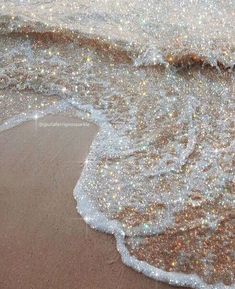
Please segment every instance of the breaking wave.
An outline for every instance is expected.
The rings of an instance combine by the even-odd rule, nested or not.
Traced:
[[[50,1],[34,1],[24,4],[13,1],[3,2],[0,17],[0,88],[6,99],[1,112],[2,120],[1,131],[34,117],[36,109],[38,117],[74,107],[81,116],[98,124],[101,129],[93,144],[81,177],[74,191],[74,195],[78,202],[78,211],[92,227],[115,235],[118,248],[124,263],[153,278],[172,284],[197,288],[232,288],[234,281],[233,265],[234,261],[233,215],[234,189],[234,125],[233,121],[234,103],[234,44],[232,40],[233,29],[228,21],[232,5],[229,0],[225,7],[218,1],[213,2],[210,11],[204,6],[191,11],[186,0],[179,9],[176,1],[150,2],[158,13],[159,20],[149,6],[144,10],[142,1],[134,1],[135,5],[128,7],[133,13],[127,16],[118,6],[114,11],[112,6],[80,1],[81,5],[75,14],[74,1],[69,1],[66,6],[59,0],[54,4]],[[204,23],[202,27],[196,22],[189,23],[197,11],[202,11],[200,20]],[[174,6],[169,12],[173,25],[163,21],[166,14],[165,8]],[[184,11],[184,19],[178,19],[179,10]],[[138,21],[141,13],[146,21]],[[220,11],[223,19],[217,17]],[[203,18],[205,8],[207,18]],[[188,19],[186,11],[191,15]]]
[[[166,67],[170,65],[178,67],[190,67],[195,65],[204,66],[208,66],[224,70],[234,70],[234,47],[227,47],[222,43],[215,43],[213,48],[209,47],[206,51],[200,51],[196,44],[193,48],[186,44],[178,47],[169,47],[159,48],[153,44],[140,46],[136,43],[125,42],[118,39],[106,39],[102,36],[64,28],[50,26],[38,21],[36,22],[24,19],[23,17],[18,16],[2,15],[0,18],[0,28],[1,34],[5,34],[14,37],[26,37],[38,42],[45,44],[49,42],[64,44],[74,43],[76,45],[82,47],[89,47],[95,50],[109,55],[119,62],[130,63],[134,64],[136,66],[151,66],[162,65]]]

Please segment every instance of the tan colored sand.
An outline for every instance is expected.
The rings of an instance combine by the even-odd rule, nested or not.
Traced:
[[[115,247],[115,241],[113,237],[88,228],[76,210],[72,192],[81,172],[83,164],[91,143],[97,131],[95,125],[70,127],[51,127],[43,128],[39,126],[39,122],[74,123],[80,123],[77,119],[56,115],[58,116],[47,116],[42,120],[32,121],[4,132],[0,134],[0,226],[1,230],[0,239],[0,289],[111,289],[115,288],[122,289],[131,289],[174,288],[165,284],[158,283],[138,273],[122,264]]]

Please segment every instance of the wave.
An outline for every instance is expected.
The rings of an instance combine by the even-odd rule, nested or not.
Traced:
[[[199,36],[193,35],[191,40],[174,42],[172,36],[158,43],[147,34],[148,42],[141,33],[141,41],[134,41],[133,31],[126,38],[126,31],[118,37],[114,25],[107,35],[87,32],[88,24],[84,28],[65,25],[61,18],[53,25],[38,17],[0,15],[0,90],[22,93],[20,97],[9,97],[12,108],[8,110],[3,107],[4,112],[9,118],[22,110],[26,113],[4,123],[0,130],[4,130],[35,116],[28,111],[39,109],[32,99],[37,99],[38,95],[49,102],[53,95],[63,102],[54,107],[56,112],[72,106],[85,118],[98,124],[101,129],[93,144],[81,177],[74,191],[74,195],[78,202],[78,210],[86,222],[97,229],[114,234],[117,240],[117,246],[122,256],[124,263],[153,278],[173,284],[198,288],[232,288],[234,280],[231,263],[233,260],[232,217],[227,215],[232,208],[234,182],[232,153],[234,149],[233,135],[234,55],[234,45],[221,37],[208,43]],[[54,109],[38,105],[44,113],[39,110],[36,117],[41,117]],[[71,10],[64,19],[69,22]],[[104,22],[100,14],[94,18]]]
[[[196,48],[187,47],[187,45],[180,47],[158,47],[153,44],[142,46],[129,42],[113,38],[108,40],[101,36],[90,33],[86,33],[81,31],[63,28],[56,26],[51,26],[42,22],[29,20],[20,16],[2,15],[0,17],[0,34],[4,35],[8,35],[12,37],[21,37],[34,40],[39,45],[45,45],[50,43],[65,44],[73,43],[77,46],[91,48],[95,51],[109,56],[115,61],[121,63],[127,63],[132,64],[138,67],[147,67],[162,66],[167,67],[171,66],[176,67],[190,68],[195,66],[202,67],[208,67],[215,68],[215,71],[233,71],[235,68],[235,54],[233,45],[230,47],[225,47],[223,43],[218,46],[211,48],[210,47],[205,51]]]
[[[226,285],[221,282],[214,284],[207,284],[196,274],[187,274],[179,272],[169,272],[160,269],[141,259],[130,253],[130,245],[127,241],[126,233],[121,223],[117,220],[110,220],[102,211],[97,208],[97,204],[91,199],[87,193],[87,184],[93,180],[93,174],[96,174],[96,167],[102,158],[100,149],[105,143],[110,142],[115,146],[115,142],[119,138],[116,133],[105,120],[105,116],[101,115],[99,111],[95,111],[92,107],[86,105],[84,106],[74,101],[62,101],[50,106],[46,110],[40,111],[36,111],[26,114],[24,113],[11,118],[5,121],[0,127],[0,132],[10,129],[27,121],[35,119],[35,115],[38,118],[43,118],[45,115],[68,111],[72,108],[76,108],[79,112],[79,116],[100,125],[100,132],[93,142],[81,176],[76,185],[73,193],[74,197],[77,202],[77,209],[86,222],[88,224],[94,229],[114,235],[117,243],[117,249],[121,256],[123,263],[135,269],[136,271],[141,272],[147,276],[156,280],[169,283],[170,285],[181,286],[188,286],[197,289],[229,289],[234,287]],[[87,116],[87,112],[90,112],[90,117]]]

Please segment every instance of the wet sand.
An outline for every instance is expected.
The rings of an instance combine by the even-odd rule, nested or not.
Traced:
[[[84,161],[89,151],[89,147],[98,129],[95,125],[79,126],[41,127],[38,123],[85,123],[80,120],[58,115],[56,116],[48,116],[42,119],[28,122],[0,134],[0,226],[1,230],[0,239],[0,289],[7,289],[99,289],[128,289],[165,289],[174,287],[150,279],[125,266],[120,259],[113,236],[107,235],[96,231],[89,228],[78,214],[76,210],[76,204],[72,194],[73,189],[81,173]]]

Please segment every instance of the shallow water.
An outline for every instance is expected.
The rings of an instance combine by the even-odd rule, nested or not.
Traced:
[[[78,208],[86,222],[99,229],[115,234],[119,250],[125,263],[156,279],[178,285],[186,285],[196,288],[232,288],[234,280],[234,225],[233,221],[234,199],[234,59],[234,1],[180,1],[153,1],[118,1],[23,1],[0,1],[0,72],[1,120],[3,124],[11,117],[22,113],[27,114],[36,110],[42,111],[53,105],[64,103],[77,109],[83,117],[99,124],[100,131],[92,146],[82,177],[75,190],[75,197],[79,202]]]

